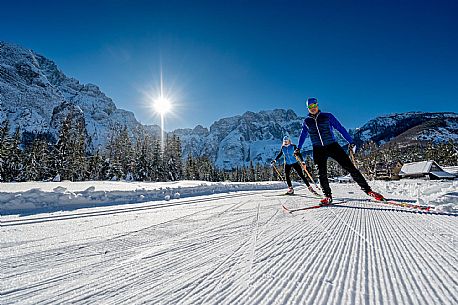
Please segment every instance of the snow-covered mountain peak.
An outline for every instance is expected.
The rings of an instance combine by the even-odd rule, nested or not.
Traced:
[[[398,113],[382,115],[369,121],[360,128],[356,129],[353,133],[357,142],[362,143],[370,140],[380,144],[388,142],[403,133],[415,127],[416,132],[411,134],[412,140],[420,140],[425,138],[422,135],[426,130],[431,128],[431,121],[438,121],[442,123],[442,127],[448,130],[452,139],[454,134],[457,134],[458,130],[456,126],[458,123],[458,114],[451,112],[438,112],[434,113],[416,112],[407,112],[405,113]],[[424,126],[424,128],[418,127],[419,126]]]
[[[112,99],[106,96],[96,84],[81,84],[78,80],[66,76],[53,61],[32,51],[7,42],[0,42],[0,99],[1,121],[6,119],[10,121],[12,130],[18,127],[23,131],[33,133],[47,133],[56,139],[60,126],[53,119],[53,114],[60,109],[70,109],[69,104],[81,109],[84,115],[88,136],[93,148],[105,144],[112,126],[125,124],[130,132],[141,125],[135,118],[132,112],[118,109]]]

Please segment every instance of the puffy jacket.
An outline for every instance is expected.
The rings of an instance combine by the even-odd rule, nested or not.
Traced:
[[[283,145],[279,153],[276,157],[275,160],[278,160],[283,154],[284,158],[285,164],[289,164],[289,165],[293,164],[297,162],[297,160],[294,155],[294,152],[297,147],[297,146],[293,144],[288,144],[290,145]],[[302,158],[299,154],[299,157],[302,161]]]
[[[325,146],[336,142],[335,137],[333,131],[334,128],[338,130],[342,135],[349,143],[354,143],[352,138],[344,127],[340,123],[331,113],[327,113],[319,111],[316,115],[309,114],[305,119],[303,123],[302,131],[299,139],[298,148],[301,149],[304,142],[308,134],[310,134],[311,141],[313,146]]]

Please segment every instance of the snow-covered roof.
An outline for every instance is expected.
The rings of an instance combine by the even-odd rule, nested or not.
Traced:
[[[453,174],[458,175],[458,166],[445,166],[441,168],[443,169],[443,170],[449,173]]]
[[[400,173],[400,175],[408,175],[421,174],[425,174],[429,173],[431,167],[434,161],[419,161],[421,162],[417,162],[407,163],[402,166]]]
[[[437,177],[438,178],[453,178],[456,176],[452,174],[445,171],[432,171],[429,173]]]
[[[401,169],[399,174],[402,176],[419,175],[433,174],[435,176],[439,178],[452,178],[456,176],[451,173],[446,171],[442,168],[433,160],[424,161],[408,163],[404,164]]]

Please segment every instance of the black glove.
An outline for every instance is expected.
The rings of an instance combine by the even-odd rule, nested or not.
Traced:
[[[294,156],[295,154],[296,156],[300,154],[300,149],[298,148],[296,148],[294,152]]]
[[[276,162],[276,160],[273,160],[270,162],[271,166],[273,166]]]

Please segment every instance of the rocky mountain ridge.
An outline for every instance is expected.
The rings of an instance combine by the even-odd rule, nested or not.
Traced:
[[[5,42],[0,42],[0,121],[9,120],[12,133],[17,126],[23,134],[46,133],[56,140],[62,122],[69,113],[84,121],[91,151],[105,145],[113,126],[125,126],[132,135],[136,129],[141,129],[156,136],[161,132],[157,125],[144,126],[139,123],[132,112],[117,108],[113,100],[105,95],[98,86],[91,84],[82,84],[77,80],[65,75],[54,62],[30,50]],[[239,166],[246,166],[251,162],[265,164],[275,157],[281,147],[281,140],[284,135],[289,135],[296,144],[304,117],[297,116],[293,110],[276,109],[254,113],[249,111],[241,115],[219,119],[208,128],[199,125],[192,129],[178,129],[172,132],[180,137],[182,146],[183,158],[190,156],[207,156],[220,168],[229,169]],[[458,113],[440,113],[406,112],[408,113],[382,115],[369,121],[361,127],[350,131],[358,145],[368,141],[373,141],[379,145],[391,142],[404,146],[415,141],[434,141],[439,142],[458,141]],[[311,150],[311,143],[307,139],[304,146],[304,151]],[[347,144],[343,138],[338,136],[339,142],[343,145]]]

